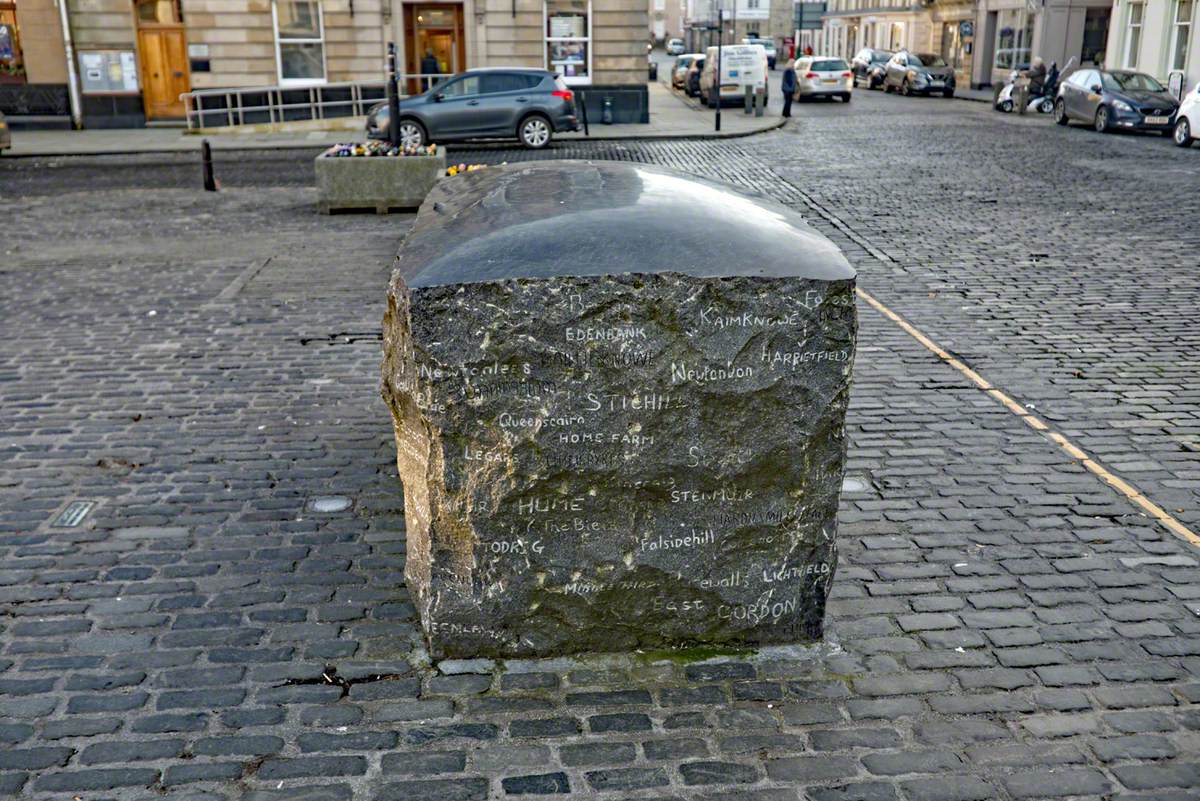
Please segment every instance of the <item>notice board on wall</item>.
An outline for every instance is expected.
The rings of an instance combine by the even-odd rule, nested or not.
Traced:
[[[85,94],[135,93],[139,91],[136,57],[133,51],[106,50],[104,51],[83,51],[79,52],[81,88]]]

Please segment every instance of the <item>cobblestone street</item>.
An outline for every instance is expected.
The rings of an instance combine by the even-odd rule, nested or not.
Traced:
[[[1200,798],[1200,556],[1186,533],[1200,531],[1200,196],[1200,149],[1182,151],[1159,137],[1112,135],[991,112],[987,104],[857,92],[853,103],[798,103],[792,124],[777,132],[737,140],[573,143],[538,154],[503,146],[452,149],[454,163],[567,157],[629,160],[719,179],[792,205],[848,253],[862,290],[942,350],[941,356],[864,299],[849,419],[849,486],[841,502],[840,551],[824,645],[685,657],[656,653],[549,660],[429,664],[404,580],[405,530],[391,422],[380,396],[380,327],[391,260],[413,216],[317,215],[310,152],[219,154],[220,193],[201,193],[197,160],[177,155],[1,160],[0,321],[0,798],[227,801],[480,801],[514,796],[715,801],[929,801]],[[1175,533],[1102,476],[1110,474],[1176,521]],[[97,503],[77,528],[52,525],[72,500]],[[312,503],[323,495],[350,498],[350,509],[320,513]]]

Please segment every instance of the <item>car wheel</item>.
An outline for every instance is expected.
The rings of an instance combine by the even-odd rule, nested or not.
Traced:
[[[539,114],[534,114],[523,119],[518,128],[518,138],[525,147],[531,149],[542,149],[548,145],[552,137],[550,122],[543,116]]]
[[[1066,126],[1070,123],[1065,108],[1065,101],[1060,98],[1055,102],[1053,116],[1055,123],[1061,126]]]
[[[1173,140],[1176,145],[1183,148],[1190,147],[1194,141],[1190,127],[1190,123],[1187,117],[1180,117],[1175,124],[1172,134]]]
[[[1048,98],[1044,98],[1039,105],[1038,109],[1040,113],[1051,113],[1054,108],[1054,103],[1052,99]]]
[[[420,147],[426,144],[428,137],[427,133],[423,125],[415,119],[401,119],[400,126],[400,141],[402,147]]]
[[[1102,106],[1097,110],[1094,122],[1094,127],[1097,132],[1103,133],[1108,131],[1110,127],[1109,114],[1107,107]]]
[[[841,98],[844,103],[851,103],[851,93],[847,92],[847,93],[842,94]]]

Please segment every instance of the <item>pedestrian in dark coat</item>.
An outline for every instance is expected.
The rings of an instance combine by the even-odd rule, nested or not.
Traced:
[[[794,60],[787,60],[782,80],[783,106],[782,116],[786,118],[790,118],[793,98],[798,86],[797,77],[794,66],[795,64]]]
[[[420,63],[420,70],[423,76],[423,80],[424,90],[428,90],[437,79],[431,76],[438,74],[441,71],[439,63],[432,49],[428,49],[425,54]]]

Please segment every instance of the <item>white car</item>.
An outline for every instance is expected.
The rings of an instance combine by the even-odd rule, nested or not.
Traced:
[[[683,55],[685,46],[683,40],[679,38],[671,38],[666,45],[666,53],[670,55]]]
[[[1200,82],[1193,89],[1193,90],[1184,96],[1176,115],[1176,119],[1173,131],[1173,141],[1180,147],[1189,147],[1196,139],[1200,130]]]
[[[853,74],[848,63],[844,59],[834,56],[805,56],[795,60],[794,68],[797,76],[797,85],[796,98],[801,100],[819,97],[839,97],[843,102],[850,103],[853,86]]]
[[[691,54],[682,54],[677,57],[672,67],[671,77],[672,87],[678,89],[686,89],[688,72],[696,60],[705,58],[703,53],[693,53]]]
[[[756,38],[752,37],[741,40],[743,44],[757,44],[763,46],[767,57],[769,69],[774,70],[776,66],[777,52],[775,44],[772,39]]]

